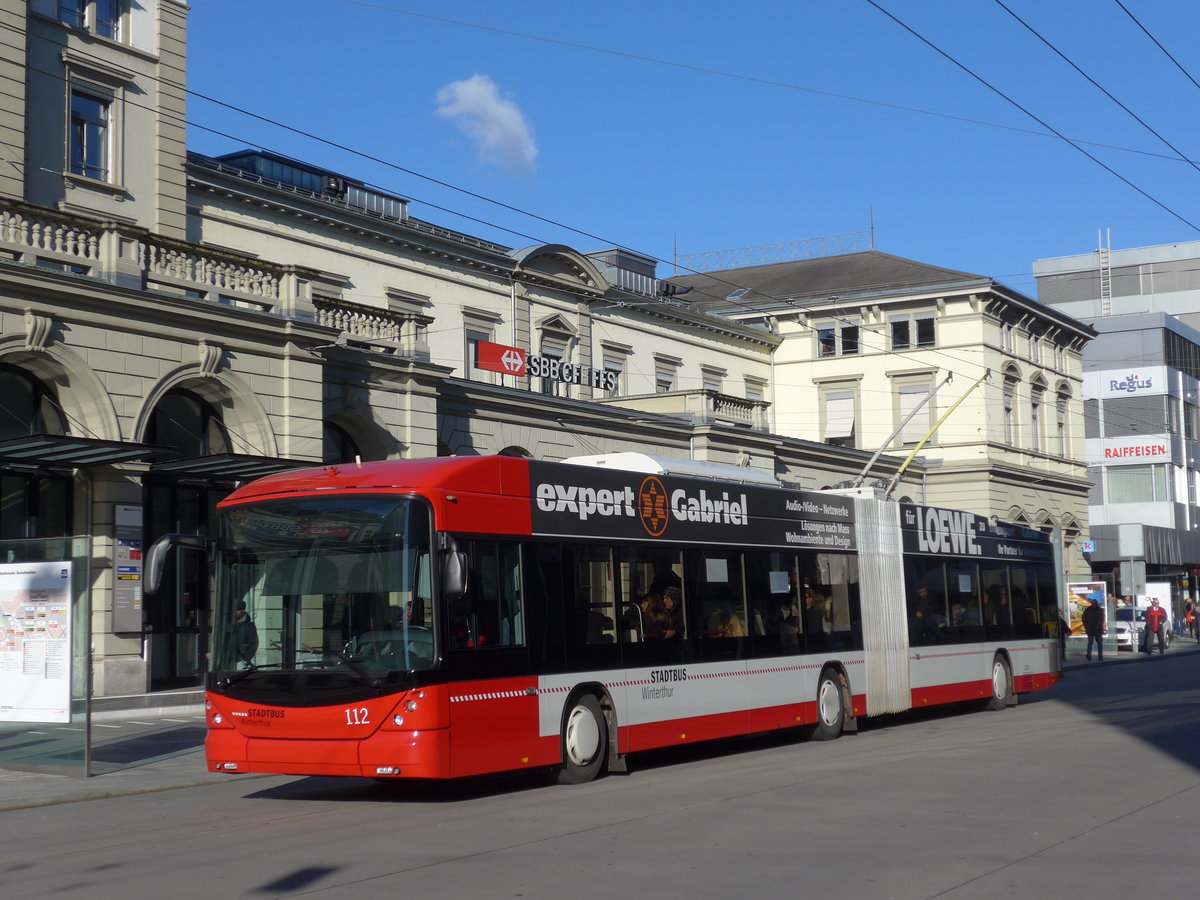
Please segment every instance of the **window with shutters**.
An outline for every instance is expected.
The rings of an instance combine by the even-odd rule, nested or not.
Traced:
[[[932,419],[929,400],[930,396],[930,388],[928,384],[905,384],[898,387],[897,425],[900,429],[898,440],[902,446],[913,447],[925,438],[932,425]]]
[[[823,421],[822,426],[823,442],[837,446],[852,447],[856,446],[856,393],[852,391],[836,390],[825,392],[823,400]]]

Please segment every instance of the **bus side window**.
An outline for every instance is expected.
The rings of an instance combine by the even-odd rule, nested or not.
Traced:
[[[606,548],[584,547],[577,551],[574,579],[577,616],[582,617],[584,643],[590,645],[615,643],[617,634],[617,613],[610,551]]]
[[[567,614],[568,638],[566,652],[573,665],[586,666],[616,666],[621,659],[618,640],[620,613],[617,606],[617,594],[611,549],[605,546],[568,545],[565,549],[569,595],[560,599]]]

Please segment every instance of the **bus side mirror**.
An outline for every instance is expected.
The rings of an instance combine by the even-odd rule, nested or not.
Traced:
[[[150,594],[156,593],[160,586],[167,555],[174,547],[181,547],[200,550],[207,550],[209,540],[200,535],[173,533],[163,535],[152,544],[147,553],[145,563],[145,580],[143,584],[143,592]]]
[[[442,560],[442,582],[443,592],[447,599],[459,599],[465,595],[468,587],[467,580],[467,562],[465,553],[456,549],[443,551]]]

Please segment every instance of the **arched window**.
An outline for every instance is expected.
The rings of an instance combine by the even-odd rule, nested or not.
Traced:
[[[231,452],[227,432],[218,412],[205,400],[194,393],[184,389],[176,389],[166,394],[157,404],[151,417],[147,434],[147,441],[175,448],[177,456],[184,458],[200,457]]]
[[[352,463],[361,456],[361,452],[357,444],[344,429],[335,424],[326,422],[323,426],[323,443],[322,456],[323,462],[327,464]]]
[[[1031,382],[1030,403],[1030,433],[1029,448],[1036,452],[1041,452],[1043,448],[1042,444],[1043,412],[1046,385],[1039,378]]]
[[[1006,444],[1013,447],[1017,444],[1016,398],[1018,379],[1016,373],[1012,370],[1007,370],[1004,376],[1003,389],[1003,439]]]
[[[1068,416],[1070,393],[1068,389],[1060,387],[1056,397],[1055,408],[1055,421],[1054,452],[1061,457],[1068,457],[1069,451]]]
[[[34,434],[66,435],[67,431],[64,418],[55,397],[41,382],[22,370],[11,366],[0,365],[0,440]]]
[[[72,533],[72,493],[70,476],[55,473],[33,473],[22,470],[9,470],[0,465],[0,540],[62,537]],[[65,419],[52,392],[40,381],[19,368],[0,364],[0,440],[39,434],[63,435],[67,433]]]

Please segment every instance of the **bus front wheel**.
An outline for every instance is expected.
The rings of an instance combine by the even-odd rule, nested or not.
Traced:
[[[562,733],[562,751],[563,763],[559,773],[559,782],[565,784],[578,784],[590,781],[597,777],[603,768],[608,750],[608,732],[604,714],[596,697],[590,694],[583,694],[576,699],[564,718]]]
[[[816,703],[817,721],[811,735],[812,740],[831,740],[840,736],[844,726],[845,712],[844,694],[838,677],[835,673],[827,671],[822,674],[818,684]]]

